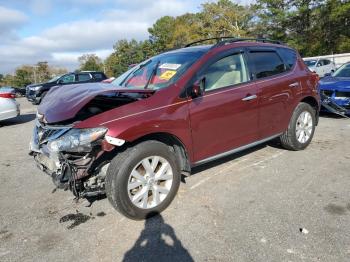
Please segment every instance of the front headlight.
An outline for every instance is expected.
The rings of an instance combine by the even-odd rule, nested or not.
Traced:
[[[49,141],[47,145],[50,151],[57,152],[61,151],[74,152],[86,152],[91,151],[92,148],[91,143],[102,137],[107,132],[107,128],[102,127],[100,128],[78,129],[72,129],[62,136],[55,140]]]
[[[42,88],[41,84],[40,86],[36,86],[31,88],[32,90],[37,91],[41,88]]]

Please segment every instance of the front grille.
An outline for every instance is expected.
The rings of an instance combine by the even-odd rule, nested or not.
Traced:
[[[323,92],[322,90],[323,94],[329,97],[331,97],[333,93],[333,91],[331,90],[323,90]]]

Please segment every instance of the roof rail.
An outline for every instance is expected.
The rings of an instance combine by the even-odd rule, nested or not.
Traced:
[[[196,41],[185,45],[185,47],[189,47],[195,45],[195,44],[211,40],[217,40],[217,42],[212,48],[220,46],[231,43],[243,41],[251,41],[267,43],[282,44],[284,44],[280,41],[276,40],[272,40],[264,38],[244,38],[226,37],[216,37],[214,38],[209,38]]]

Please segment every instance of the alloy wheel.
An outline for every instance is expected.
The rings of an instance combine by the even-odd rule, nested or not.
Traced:
[[[153,208],[157,206],[166,198],[170,191],[173,181],[173,172],[172,168],[170,164],[167,160],[162,157],[158,156],[151,156],[145,158],[136,165],[132,170],[131,174],[129,175],[127,188],[128,192],[129,198],[133,204],[139,208],[144,209],[148,209]]]
[[[303,144],[307,142],[310,138],[312,133],[313,127],[313,122],[312,118],[311,113],[307,111],[303,111],[299,116],[296,122],[296,137],[298,141],[299,142]]]

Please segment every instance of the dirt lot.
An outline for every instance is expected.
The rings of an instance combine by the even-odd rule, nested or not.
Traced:
[[[70,192],[60,191],[52,192],[54,187],[49,177],[38,170],[27,152],[36,109],[23,99],[18,99],[22,106],[23,115],[17,119],[0,123],[0,261],[173,261],[336,261],[350,261],[350,120],[327,116],[322,116],[313,141],[307,150],[300,152],[283,151],[276,143],[269,143],[237,155],[197,168],[192,176],[186,179],[173,203],[161,216],[145,221],[131,221],[118,214],[105,199],[97,201],[89,208],[80,203],[76,204]]]

